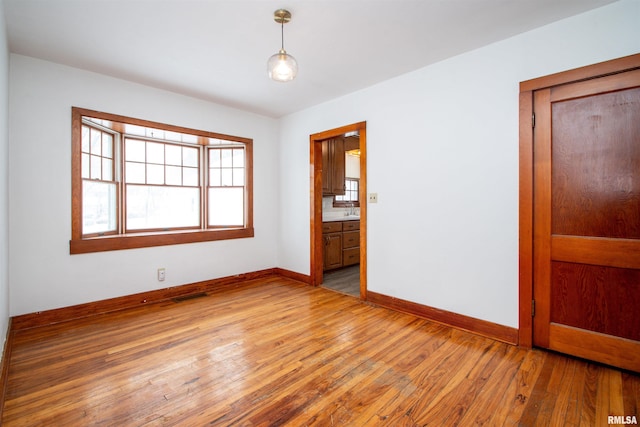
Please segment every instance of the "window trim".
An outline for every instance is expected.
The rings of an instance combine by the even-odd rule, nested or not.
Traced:
[[[198,130],[139,119],[107,113],[76,107],[72,107],[71,175],[72,185],[71,227],[70,254],[76,254],[140,248],[180,244],[254,237],[253,212],[253,143],[252,139]],[[82,179],[81,160],[82,116],[87,116],[110,121],[197,135],[201,137],[227,140],[233,142],[239,142],[245,144],[245,166],[246,170],[245,195],[245,226],[232,228],[212,228],[192,230],[183,230],[163,232],[145,232],[122,235],[110,235],[91,237],[82,237]]]

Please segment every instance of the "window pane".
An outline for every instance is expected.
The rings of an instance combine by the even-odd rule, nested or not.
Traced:
[[[139,163],[127,162],[126,165],[126,183],[145,183],[145,166],[143,163]]]
[[[233,171],[233,185],[236,186],[243,186],[244,184],[244,174],[245,170],[242,168],[234,168]]]
[[[166,165],[182,166],[182,151],[181,147],[173,145],[166,145],[166,153],[165,151],[166,159]]]
[[[129,230],[152,229],[163,229],[198,226],[200,222],[199,217],[200,209],[198,188],[155,186],[149,186],[127,185],[127,212],[126,225]]]
[[[198,142],[198,136],[196,135],[187,134],[183,134],[182,139],[182,141],[186,143],[190,143],[194,144]]]
[[[147,164],[147,168],[146,183],[149,184],[164,184],[164,166],[162,165]]]
[[[82,126],[82,152],[89,153],[90,151],[90,128],[86,126]]]
[[[219,169],[210,169],[209,174],[209,186],[221,186],[221,170]]]
[[[147,154],[146,161],[149,163],[164,164],[165,159],[164,154],[164,144],[148,142],[147,145]]]
[[[107,181],[111,181],[113,180],[113,176],[112,171],[113,161],[110,159],[106,158],[102,158],[102,179]]]
[[[221,166],[220,153],[221,150],[216,149],[212,149],[210,150],[209,151],[209,166],[213,168],[219,167]]]
[[[153,138],[161,139],[165,139],[165,134],[164,130],[152,128],[146,128],[146,136]]]
[[[112,135],[108,133],[103,133],[102,138],[102,156],[105,157],[112,158],[113,156],[113,135]]]
[[[231,186],[233,185],[232,174],[232,169],[222,169],[221,172],[221,185],[224,186]]]
[[[146,128],[141,126],[128,124],[125,124],[125,133],[128,134],[144,136],[146,132]]]
[[[81,161],[82,171],[82,178],[86,179],[90,178],[90,158],[89,154],[82,153],[82,157]]]
[[[178,166],[166,166],[166,185],[182,185],[182,168]]]
[[[221,152],[221,163],[222,167],[232,167],[232,150],[230,149],[222,149]]]
[[[199,184],[198,168],[190,168],[184,167],[186,168],[182,168],[183,176],[183,185],[188,186],[198,186]]]
[[[83,181],[83,189],[82,210],[83,214],[82,223],[82,230],[83,234],[88,234],[103,233],[116,230],[116,185],[111,183],[107,183],[92,181]]]
[[[243,188],[229,188],[219,187],[219,188],[209,188],[209,226],[244,226],[244,205]]]
[[[182,134],[176,132],[170,131],[165,131],[165,139],[178,142],[182,141]]]
[[[196,167],[198,166],[198,149],[196,148],[190,148],[184,147],[182,148],[183,152],[183,166]]]
[[[244,150],[240,149],[234,149],[233,152],[233,164],[234,168],[237,167],[244,167]]]
[[[125,161],[145,162],[145,145],[144,141],[128,139],[126,141],[126,148]]]
[[[91,155],[91,167],[90,178],[93,179],[101,179],[102,175],[101,172],[101,157],[93,155]]]
[[[90,151],[91,149],[91,154],[100,155],[101,153],[101,133],[99,130],[91,128],[91,146]]]

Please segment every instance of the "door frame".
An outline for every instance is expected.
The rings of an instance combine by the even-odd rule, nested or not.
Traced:
[[[366,166],[366,122],[362,121],[310,135],[310,204],[311,208],[310,217],[310,285],[319,286],[323,280],[322,221],[322,140],[333,138],[355,131],[359,132],[360,154],[360,176],[359,189],[360,211],[360,300],[366,300],[367,294],[366,254],[367,240],[367,209],[366,196],[367,192],[366,179],[367,175]]]
[[[520,83],[519,108],[519,319],[518,344],[524,347],[531,348],[533,344],[533,316],[534,312],[533,289],[533,238],[535,230],[533,228],[533,189],[534,177],[533,148],[535,121],[533,105],[533,97],[534,91],[571,83],[599,78],[608,75],[616,74],[640,68],[640,54],[636,54],[595,64],[526,81]]]

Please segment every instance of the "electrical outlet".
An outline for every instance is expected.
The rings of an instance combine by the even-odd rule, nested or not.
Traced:
[[[371,203],[377,203],[378,201],[378,194],[376,193],[369,193],[368,198],[368,202]]]
[[[157,273],[157,277],[158,281],[163,281],[165,280],[165,276],[166,272],[165,268],[158,268]]]

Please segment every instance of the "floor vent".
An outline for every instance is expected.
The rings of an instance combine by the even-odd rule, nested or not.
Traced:
[[[208,295],[202,291],[201,293],[197,293],[180,296],[172,298],[173,302],[180,302],[198,298],[205,297]]]

